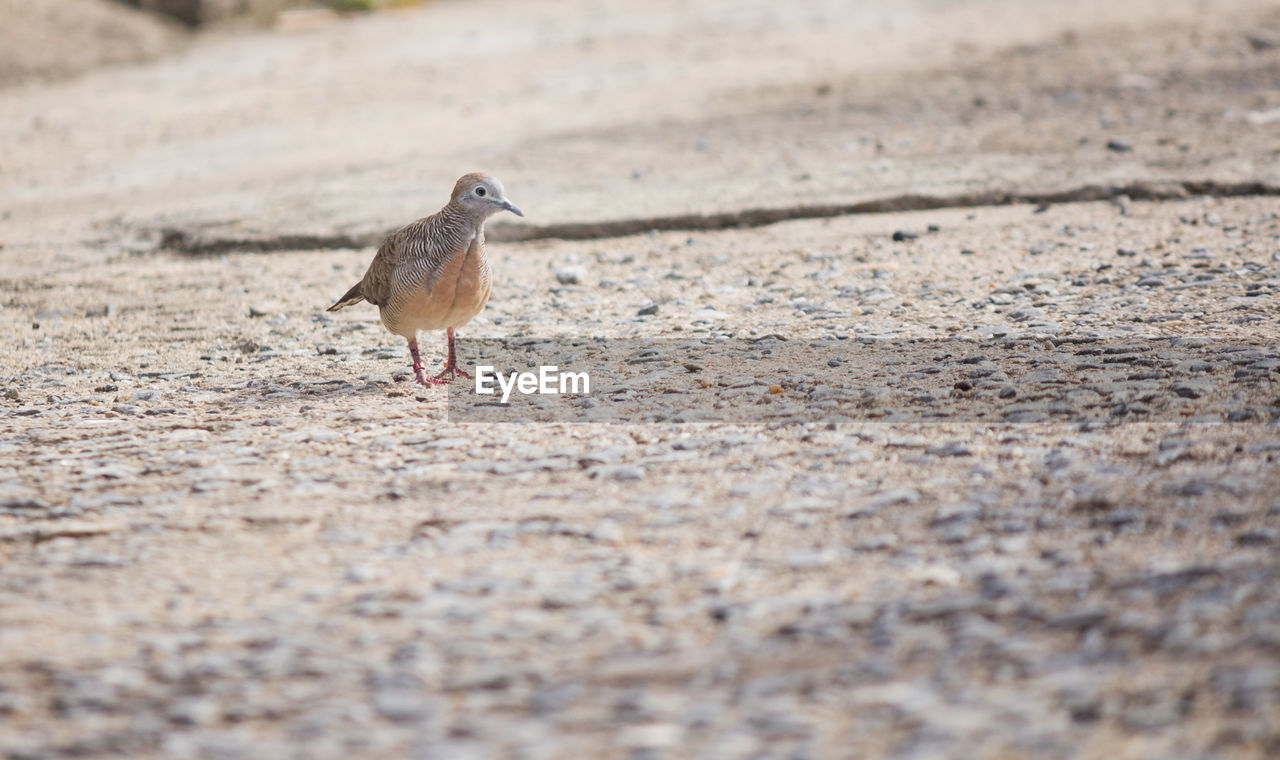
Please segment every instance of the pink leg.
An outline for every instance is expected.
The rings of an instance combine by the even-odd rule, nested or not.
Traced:
[[[447,328],[447,333],[449,357],[449,364],[456,374],[468,379],[475,379],[468,373],[459,366],[457,361],[455,343],[455,334],[453,328]]]
[[[413,366],[416,382],[421,385],[429,387],[433,385],[448,383],[448,381],[426,376],[425,371],[425,366],[421,359],[416,339],[412,338],[407,341],[413,361]]]
[[[438,383],[449,383],[451,379],[459,375],[469,379],[474,379],[471,375],[458,366],[456,355],[455,338],[455,333],[453,328],[447,328],[447,334],[448,354],[445,366],[441,373],[430,379]]]

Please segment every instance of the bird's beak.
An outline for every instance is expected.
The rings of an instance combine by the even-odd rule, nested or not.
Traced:
[[[524,215],[520,208],[519,208],[508,200],[504,199],[502,202],[502,208],[506,210],[510,211],[518,216],[523,217]]]

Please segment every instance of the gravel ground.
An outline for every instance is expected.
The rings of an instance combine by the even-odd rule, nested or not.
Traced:
[[[1280,507],[1280,437],[1270,416],[1230,425],[1179,419],[1178,363],[1135,350],[1105,390],[1163,412],[1096,423],[468,424],[447,421],[444,390],[409,386],[403,345],[379,329],[372,308],[328,319],[316,294],[340,290],[368,254],[366,252],[149,258],[141,270],[112,261],[15,286],[16,307],[33,318],[5,353],[7,406],[0,456],[4,708],[11,757],[110,752],[183,756],[562,756],[569,753],[722,756],[1266,756],[1277,749]],[[991,332],[1028,330],[1022,311],[1037,309],[1063,333],[1120,346],[1194,335],[1203,367],[1190,372],[1276,405],[1276,362],[1240,349],[1275,333],[1276,219],[1267,200],[1157,204],[1060,206],[1040,215],[1025,207],[790,223],[759,230],[501,246],[500,301],[471,333],[486,337],[579,327],[567,315],[591,314],[597,329],[656,342],[714,310],[710,336],[787,335],[817,342],[840,321],[798,318],[797,304],[820,302],[856,315],[853,326],[903,338],[954,334],[957,354],[976,355]],[[873,342],[855,371],[889,385],[903,375]],[[554,276],[566,258],[584,261],[588,284],[566,288]],[[1075,351],[1049,352],[1039,369],[1074,372]],[[839,299],[819,273],[835,267],[858,293]],[[948,389],[955,379],[943,371],[912,380],[922,390]],[[931,225],[939,231],[895,245],[892,230]],[[290,282],[269,304],[246,282]],[[1141,236],[1141,254],[1118,256],[1116,241]],[[648,301],[662,304],[656,316],[634,315]],[[1059,241],[1034,255],[1026,240]],[[999,361],[960,366],[1000,373]],[[1157,270],[1165,285],[1138,284]]]
[[[748,228],[492,243],[497,280],[490,308],[461,334],[464,356],[576,339],[605,357],[637,358],[654,381],[628,403],[654,421],[465,422],[444,391],[410,385],[406,350],[367,307],[324,313],[369,262],[370,249],[235,251],[199,256],[159,247],[163,227],[208,240],[374,234],[398,207],[424,206],[423,173],[454,163],[466,146],[421,150],[418,169],[372,164],[365,144],[296,175],[282,168],[324,142],[308,133],[294,152],[263,167],[265,187],[244,166],[275,143],[230,118],[231,155],[173,152],[193,134],[7,132],[25,149],[2,196],[19,212],[0,221],[0,314],[8,339],[0,349],[0,756],[19,759],[98,756],[219,758],[924,757],[1268,758],[1280,754],[1280,352],[1280,217],[1269,193],[980,207],[801,219]],[[903,63],[942,23],[991,9],[991,3],[952,3],[912,35],[878,40],[886,61],[862,93],[830,85],[845,109],[799,109],[792,96],[840,80],[838,67],[793,75],[679,116],[721,74],[698,72],[675,95],[682,105],[622,129],[546,115],[525,103],[529,133],[478,148],[511,192],[536,222],[580,222],[878,197],[924,188],[946,193],[1145,181],[1272,181],[1275,127],[1260,116],[1272,106],[1276,49],[1247,41],[1275,17],[1265,3],[1190,31],[1178,1],[1126,48],[1113,28],[1069,34],[1014,4],[1007,37],[975,35],[994,92],[1024,106],[971,113],[974,88]],[[210,40],[179,60],[0,97],[20,115],[61,96],[75,113],[89,83],[123,94],[111,109],[155,109],[160,121],[211,106],[165,89],[211,60],[234,55],[239,71],[266,70],[343,39],[338,31]],[[714,125],[727,148],[704,166],[683,161],[686,182],[615,170],[656,150],[692,145]],[[819,161],[855,124],[906,142]],[[493,11],[479,1],[389,18],[413,26]],[[691,202],[736,162],[756,190]],[[1106,87],[1140,54],[1158,88]],[[768,15],[748,2],[746,20],[725,34],[729,51]],[[532,169],[575,144],[574,162],[533,178]],[[827,179],[877,172],[863,196]],[[922,94],[868,110],[857,103],[891,91]],[[662,392],[693,377],[712,400]],[[120,148],[64,157],[65,140]],[[387,28],[378,16],[350,27],[357,40]],[[786,26],[776,49],[811,39]],[[694,57],[688,37],[673,36],[670,49]],[[711,407],[714,422],[673,421]],[[592,93],[592,70],[573,80]],[[423,342],[437,362],[442,338]],[[334,60],[361,61],[358,45]]]

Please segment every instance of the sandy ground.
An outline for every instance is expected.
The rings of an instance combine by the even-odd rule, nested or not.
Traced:
[[[1263,1],[804,3],[727,3],[447,2],[299,31],[205,36],[170,58],[0,91],[0,578],[0,753],[9,758],[82,757],[748,758],[933,757],[1265,758],[1280,754],[1280,448],[1277,344],[1280,16]],[[464,333],[464,357],[533,340],[581,341],[675,378],[697,377],[730,422],[673,422],[703,405],[651,385],[628,402],[644,422],[461,423],[443,391],[409,385],[406,351],[368,308],[322,311],[362,273],[372,250],[341,247],[438,207],[456,174],[478,167],[498,173],[529,220],[494,227],[495,300]],[[946,209],[814,218],[826,206],[922,195]],[[795,219],[745,228],[679,230],[695,217],[757,209]],[[966,197],[1062,193],[1054,204],[964,207]],[[659,229],[625,237],[591,237],[592,223],[634,221]],[[549,224],[582,232],[580,241],[547,237]]]
[[[105,0],[61,0],[55,3],[33,3],[22,0],[0,0],[0,87],[51,81],[74,76],[106,64],[115,64],[153,59],[179,49],[186,37],[176,25],[159,18]]]

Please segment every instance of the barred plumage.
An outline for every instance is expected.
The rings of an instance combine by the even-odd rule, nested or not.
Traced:
[[[445,383],[458,374],[470,377],[457,366],[453,332],[481,312],[490,295],[492,277],[484,245],[484,222],[490,216],[505,209],[523,217],[521,210],[505,198],[501,183],[493,177],[472,172],[457,180],[449,203],[436,214],[418,220],[387,235],[362,279],[327,310],[336,311],[364,300],[378,306],[382,323],[388,330],[407,339],[414,362],[416,381],[422,384]],[[443,372],[434,377],[426,377],[415,339],[419,330],[446,329],[449,355]]]

